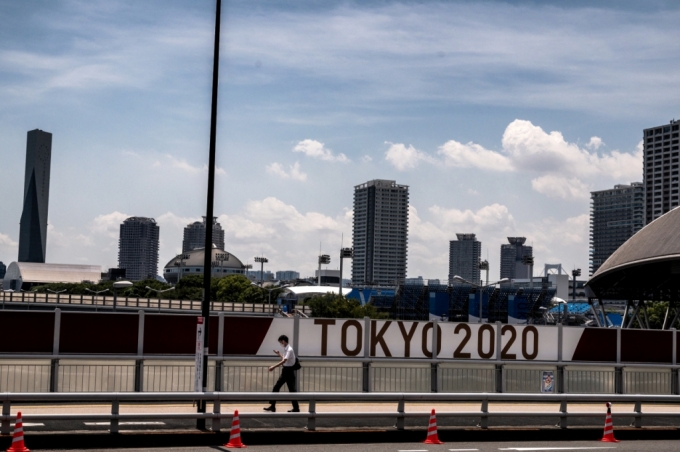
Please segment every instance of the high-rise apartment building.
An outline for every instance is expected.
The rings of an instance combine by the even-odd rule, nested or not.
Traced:
[[[354,187],[353,245],[354,253],[352,264],[352,283],[356,285],[367,284],[394,285],[406,278],[409,192],[408,187],[389,180],[372,180]]]
[[[678,187],[678,164],[680,121],[672,120],[669,124],[650,128],[643,130],[644,148],[643,177],[646,201],[645,224],[649,223],[660,216],[680,205]]]
[[[46,257],[46,243],[49,197],[52,135],[53,134],[37,129],[27,132],[27,139],[24,196],[23,209],[20,222],[19,250],[18,257],[18,262],[28,262],[45,263]]]
[[[480,273],[479,262],[481,258],[481,242],[476,239],[476,235],[472,233],[456,233],[457,240],[451,240],[449,250],[449,284],[455,284],[453,280],[454,276],[459,276],[468,281],[480,284]]]
[[[132,281],[136,281],[151,278],[156,278],[158,267],[159,237],[159,227],[154,219],[141,217],[132,217],[125,220],[120,227],[119,250],[118,267],[126,270],[126,278]]]
[[[505,278],[512,279],[522,279],[529,278],[529,266],[522,264],[522,256],[533,256],[533,250],[531,246],[525,246],[526,237],[508,237],[508,244],[501,245],[501,251],[500,274],[501,279]]]
[[[644,185],[638,181],[629,185],[615,185],[613,189],[604,190],[591,192],[590,233],[590,275],[594,274],[613,252],[617,250],[622,244],[643,227],[645,223],[645,198]]]
[[[0,279],[3,279],[6,273],[7,268],[5,264],[1,261],[0,262]]]
[[[182,252],[187,252],[199,248],[205,248],[206,218],[204,215],[202,222],[195,222],[186,226],[184,229]],[[225,244],[225,233],[221,226],[217,221],[217,217],[213,217],[212,226],[213,230],[212,241],[216,248],[220,250],[224,250]]]
[[[283,281],[292,281],[300,278],[300,273],[295,271],[290,270],[286,270],[284,271],[276,271],[276,280]]]

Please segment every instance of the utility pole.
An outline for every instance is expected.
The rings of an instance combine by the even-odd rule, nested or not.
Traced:
[[[255,262],[260,263],[261,265],[260,282],[260,286],[263,287],[264,277],[263,271],[263,267],[265,263],[268,263],[268,259],[266,257],[262,256],[260,257],[256,257],[254,258]]]
[[[206,218],[211,220],[214,216],[214,197],[216,154],[216,137],[219,67],[220,22],[221,10],[221,0],[216,0],[213,68],[210,134],[209,151],[208,178]],[[206,227],[204,254],[203,289],[203,296],[201,309],[204,320],[204,333],[203,340],[204,356],[201,375],[203,392],[207,391],[208,354],[209,334],[209,326],[212,270],[211,272],[212,257],[213,227]],[[200,400],[197,405],[197,413],[206,413],[206,400]],[[197,428],[204,430],[206,425],[205,419],[197,419]]]

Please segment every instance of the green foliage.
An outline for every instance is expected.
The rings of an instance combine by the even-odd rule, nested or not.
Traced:
[[[648,302],[646,303],[649,325],[651,329],[660,329],[662,328],[665,316],[669,303],[667,302]],[[640,326],[636,318],[634,319],[631,325],[632,328],[639,328]],[[675,314],[674,310],[670,310],[668,323],[672,321]],[[644,323],[644,314],[642,309],[640,309],[639,314]],[[629,318],[633,313],[629,312]],[[669,326],[673,328],[673,325]]]
[[[312,317],[343,318],[361,318],[365,317],[376,318],[386,318],[389,316],[385,313],[379,313],[373,305],[369,304],[362,306],[358,300],[354,299],[347,299],[339,294],[329,293],[324,295],[313,297],[306,302],[312,311]]]
[[[230,275],[220,279],[217,285],[216,300],[232,303],[260,303],[264,301],[263,290],[257,287],[252,285],[249,279],[242,275]]]

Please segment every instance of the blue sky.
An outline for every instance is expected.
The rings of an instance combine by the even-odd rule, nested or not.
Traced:
[[[589,191],[642,179],[640,144],[643,128],[663,124],[678,116],[680,52],[677,30],[680,12],[675,2],[545,2],[319,2],[224,1],[223,16],[218,139],[216,210],[226,231],[227,249],[246,262],[262,252],[269,257],[271,270],[293,269],[311,275],[319,248],[334,256],[344,234],[344,245],[350,244],[353,186],[374,178],[393,179],[412,188],[408,276],[447,278],[448,242],[458,232],[476,232],[491,263],[491,277],[498,276],[499,245],[510,235],[525,235],[535,248],[537,267],[546,262],[587,269]],[[0,3],[0,261],[15,261],[22,202],[26,131],[38,128],[54,133],[47,260],[116,266],[118,224],[129,215],[151,216],[161,224],[161,267],[181,248],[182,227],[205,211],[205,167],[208,147],[214,1],[6,1]]]

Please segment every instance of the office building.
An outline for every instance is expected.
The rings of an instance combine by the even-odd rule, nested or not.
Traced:
[[[135,281],[150,278],[155,279],[157,275],[158,265],[159,239],[159,228],[154,219],[141,217],[133,217],[126,219],[120,227],[118,268],[125,270],[127,280]]]
[[[408,187],[389,180],[373,180],[354,187],[353,245],[354,255],[352,262],[352,283],[356,285],[368,284],[383,285],[395,285],[406,278],[409,192]]]
[[[292,281],[300,278],[300,273],[295,271],[290,270],[287,270],[283,271],[277,271],[276,274],[276,280],[283,281]]]
[[[505,278],[512,279],[521,279],[530,277],[530,271],[529,266],[522,264],[522,256],[533,256],[533,251],[531,246],[525,246],[526,237],[508,237],[508,244],[501,245],[500,275],[501,279]]]
[[[202,222],[195,222],[186,226],[184,229],[182,252],[186,252],[200,248],[205,248],[206,218],[204,215]],[[212,226],[213,230],[212,237],[212,242],[217,249],[224,250],[225,246],[225,233],[221,226],[217,221],[217,217],[213,217]]]
[[[597,270],[618,248],[645,225],[645,199],[644,184],[636,182],[629,185],[615,185],[613,189],[604,190],[591,192],[590,233],[590,275],[594,274]]]
[[[27,139],[23,209],[20,222],[19,249],[18,262],[24,262],[45,263],[46,257],[46,243],[49,197],[52,135],[53,134],[38,129],[27,132]]]
[[[643,134],[644,145],[643,172],[643,181],[645,189],[645,224],[648,224],[660,216],[666,213],[679,205],[678,178],[678,164],[680,121],[671,120],[670,124],[644,129]]]
[[[4,278],[6,271],[7,268],[5,264],[1,261],[0,262],[0,280]]]
[[[468,281],[480,284],[480,275],[479,262],[481,258],[481,242],[476,239],[476,235],[472,233],[456,233],[457,240],[451,240],[449,250],[449,284],[454,284],[453,276],[459,276]]]

